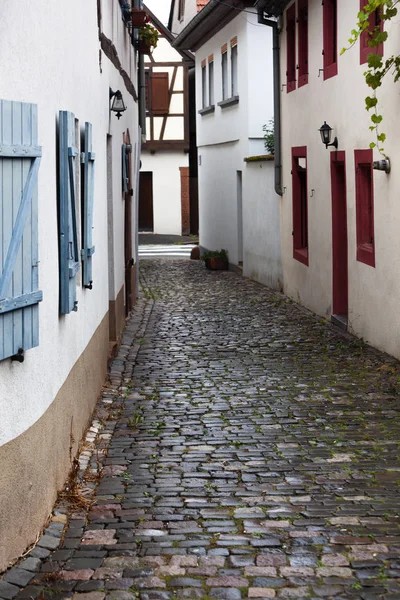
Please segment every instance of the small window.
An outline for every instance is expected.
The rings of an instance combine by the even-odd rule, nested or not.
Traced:
[[[287,17],[287,25],[286,29],[287,35],[287,73],[286,71],[287,79],[287,92],[293,91],[296,87],[296,28],[295,5],[294,3],[287,11],[286,15]]]
[[[222,74],[222,99],[225,100],[229,98],[228,83],[228,60],[227,45],[225,44],[221,50],[222,54],[221,58]]]
[[[324,80],[325,80],[338,74],[337,51],[337,0],[324,0],[323,7],[323,52]]]
[[[185,4],[185,0],[179,0],[178,9],[178,20],[181,21],[183,20],[184,16]]]
[[[308,83],[308,0],[298,0],[298,88]]]
[[[203,60],[201,65],[202,83],[202,107],[203,109],[207,107],[207,75],[206,62],[207,61]]]
[[[234,97],[238,95],[238,53],[237,42],[236,37],[231,43],[231,97]]]
[[[356,190],[356,216],[357,260],[375,268],[374,222],[373,181],[373,155],[372,150],[355,150]]]
[[[307,188],[307,152],[306,147],[296,147],[292,149],[292,192],[293,214],[293,257],[297,260],[308,266],[308,211]]]
[[[383,31],[383,21],[381,18],[381,13],[379,8],[370,14],[369,21],[369,27],[364,31],[362,33],[360,37],[360,64],[363,64],[367,62],[369,54],[378,54],[383,56],[384,51],[382,42],[378,47],[374,46],[374,47],[369,46],[369,42],[371,35],[377,27],[381,31]],[[365,5],[367,0],[360,0],[360,11]]]
[[[208,70],[208,96],[209,100],[208,104],[210,107],[214,105],[214,62],[213,57],[209,57]]]

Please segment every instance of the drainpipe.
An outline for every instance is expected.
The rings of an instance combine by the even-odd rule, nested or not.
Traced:
[[[274,93],[274,126],[275,180],[275,191],[278,195],[283,196],[282,179],[281,143],[281,119],[280,86],[280,47],[279,43],[280,19],[276,21],[271,20],[264,17],[263,10],[259,8],[258,15],[258,22],[272,28],[273,32],[273,71]]]
[[[145,141],[146,131],[146,96],[145,75],[144,56],[141,54],[139,54],[138,72],[139,102],[139,125],[141,129],[142,135],[142,141]],[[142,9],[142,0],[134,0],[133,4],[135,8]]]

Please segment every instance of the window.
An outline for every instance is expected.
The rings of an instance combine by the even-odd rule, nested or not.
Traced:
[[[324,0],[323,7],[323,53],[324,59],[323,63],[324,69],[324,80],[330,78],[338,74],[337,53],[337,0]]]
[[[237,36],[231,40],[231,97],[234,97],[238,95],[238,55],[237,40]]]
[[[372,166],[373,158],[373,151],[369,150],[355,150],[356,190],[356,218],[357,260],[375,268],[374,226],[373,187],[373,170]]]
[[[307,179],[307,151],[306,147],[296,147],[292,149],[292,191],[293,213],[293,257],[297,260],[308,266],[308,224]]]
[[[182,21],[184,17],[185,1],[186,0],[179,0],[178,9],[178,20],[181,21]]]
[[[286,71],[287,79],[287,92],[293,91],[296,87],[296,28],[295,5],[294,3],[287,11],[286,15],[287,19],[287,25],[286,29],[287,35],[287,73]]]
[[[370,16],[369,21],[369,27],[361,34],[360,39],[360,64],[366,63],[369,54],[374,53],[383,56],[383,43],[377,47],[373,47],[369,46],[368,42],[369,42],[371,33],[378,27],[383,32],[383,21],[380,16],[380,10],[376,9]],[[365,6],[366,0],[360,0],[360,10]]]
[[[222,53],[221,57],[222,73],[222,99],[224,100],[228,99],[229,95],[228,90],[228,64],[227,43],[221,49],[221,53]]]
[[[202,107],[203,109],[207,107],[207,77],[206,60],[203,60],[201,64],[202,84]]]
[[[308,0],[298,0],[298,88],[308,83]]]
[[[164,115],[169,113],[170,94],[169,93],[169,74],[166,72],[156,72],[148,70],[145,73],[146,97],[146,110],[155,115]]]
[[[208,98],[209,100],[208,105],[213,107],[214,103],[214,56],[210,55],[208,59]]]

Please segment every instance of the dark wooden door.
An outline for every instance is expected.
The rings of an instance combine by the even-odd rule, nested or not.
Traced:
[[[124,192],[125,206],[125,220],[124,237],[125,259],[125,313],[127,317],[134,304],[134,287],[135,274],[133,254],[132,199],[133,190],[132,189],[132,175],[131,171],[132,163],[131,164],[132,151],[129,129],[124,136],[124,142],[126,149],[124,153],[123,160],[125,160],[126,178],[126,191]]]
[[[153,231],[153,172],[141,172],[140,175],[139,198],[139,231]]]
[[[345,152],[331,152],[331,177],[332,199],[332,282],[333,289],[332,308],[332,314],[347,318],[348,312],[348,251],[347,218],[346,183],[345,166]]]

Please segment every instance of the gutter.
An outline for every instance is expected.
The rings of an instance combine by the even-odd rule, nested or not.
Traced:
[[[141,129],[141,133],[142,141],[146,134],[146,94],[145,75],[144,56],[139,52],[138,71],[138,80],[139,112],[139,125]],[[141,9],[142,7],[142,0],[134,0],[133,4],[134,8]]]
[[[258,15],[258,22],[267,26],[272,27],[273,31],[273,68],[274,96],[274,142],[275,146],[274,150],[275,156],[275,191],[278,196],[283,196],[282,177],[281,137],[281,114],[280,91],[281,84],[280,81],[280,47],[279,43],[280,21],[275,21],[265,18],[263,9],[259,8]]]
[[[192,49],[190,42],[189,41],[189,46],[187,40],[197,27],[206,20],[211,13],[215,11],[221,12],[221,16],[225,16],[231,13],[235,13],[238,9],[242,9],[246,6],[243,0],[230,0],[226,3],[221,0],[210,0],[196,15],[180,33],[175,39],[172,45],[175,49],[183,48],[184,49]],[[218,22],[222,22],[220,18]]]

